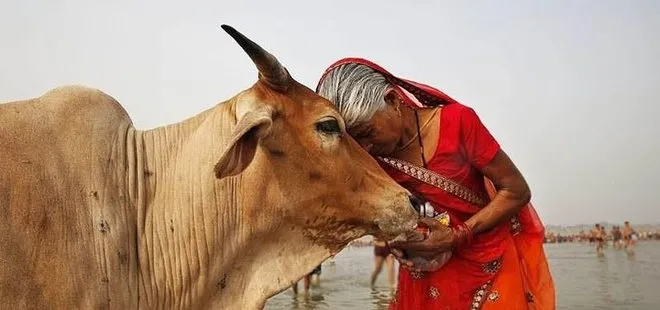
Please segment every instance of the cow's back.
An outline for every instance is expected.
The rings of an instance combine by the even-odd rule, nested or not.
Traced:
[[[128,168],[127,147],[131,142],[132,124],[127,114],[113,98],[97,90],[75,86],[56,88],[38,98],[0,105],[0,308],[133,308],[137,297],[137,274],[135,242],[135,209],[128,200],[127,185]]]

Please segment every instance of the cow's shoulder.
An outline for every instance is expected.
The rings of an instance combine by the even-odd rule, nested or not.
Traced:
[[[131,122],[129,115],[123,107],[115,98],[99,89],[80,85],[65,85],[50,90],[39,97],[37,101],[41,105],[47,110],[51,110],[59,117],[63,117],[73,121],[77,120],[82,121],[117,121],[122,120]]]
[[[69,85],[51,89],[40,96],[21,101],[0,105],[0,131],[6,134],[0,136],[0,145],[4,150],[4,157],[10,156],[10,161],[23,161],[38,162],[45,165],[52,164],[58,166],[64,164],[89,166],[89,161],[95,158],[108,158],[116,144],[125,144],[126,132],[132,128],[132,122],[126,111],[116,99],[100,90],[78,85]]]

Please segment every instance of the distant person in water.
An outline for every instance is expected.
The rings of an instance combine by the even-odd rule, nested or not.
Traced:
[[[637,239],[637,235],[631,225],[629,221],[625,221],[627,222],[624,222],[623,235],[626,250],[629,252],[633,252],[636,244]]]
[[[588,241],[589,237],[585,231],[583,230],[582,230],[579,232],[579,236],[578,241],[581,242]]]
[[[371,287],[373,288],[378,277],[382,270],[383,264],[386,263],[387,265],[388,281],[390,289],[393,290],[395,289],[395,273],[394,258],[386,244],[386,242],[378,239],[374,237],[374,245],[375,267],[373,271],[371,277]]]
[[[622,232],[619,226],[613,226],[611,234],[613,239],[613,246],[617,249],[619,249],[623,247],[623,237]]]
[[[592,230],[592,236],[593,240],[597,243],[596,249],[598,254],[601,255],[605,253],[603,253],[604,239],[604,233],[603,229],[600,224],[595,224],[595,226]]]
[[[308,293],[310,288],[312,277],[317,274],[317,280],[320,280],[320,276],[322,271],[321,263],[316,268],[309,273],[303,278],[304,284],[304,293]],[[298,281],[291,286],[295,295],[299,294],[298,293]]]

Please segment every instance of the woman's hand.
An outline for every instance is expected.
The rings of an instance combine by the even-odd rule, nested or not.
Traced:
[[[402,267],[406,269],[412,268],[414,265],[412,261],[410,261],[403,251],[399,249],[390,247],[390,252],[399,262],[401,266]]]
[[[452,229],[442,224],[436,220],[427,218],[421,218],[419,224],[419,225],[428,227],[430,231],[425,239],[420,241],[393,241],[389,243],[392,252],[402,264],[408,265],[408,259],[403,254],[404,250],[409,256],[418,256],[428,259],[432,259],[445,252],[452,250],[452,242],[454,238],[454,233]],[[397,256],[396,250],[401,255]]]

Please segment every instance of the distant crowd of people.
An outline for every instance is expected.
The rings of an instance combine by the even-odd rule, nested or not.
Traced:
[[[587,232],[583,230],[578,233],[565,234],[550,232],[546,233],[545,239],[545,243],[563,243],[584,242],[595,243],[602,235],[603,241],[610,241],[616,244],[620,243],[620,240],[625,240],[623,231],[627,228],[615,225],[611,226],[608,234],[604,225],[599,224],[595,224],[593,229]],[[660,231],[638,231],[634,230],[630,227],[631,230],[630,235],[631,239],[636,237],[636,240],[660,240]]]
[[[552,232],[547,233],[545,237],[545,243],[556,243],[587,242],[591,244],[596,244],[596,250],[598,254],[603,254],[603,250],[605,246],[611,243],[614,248],[619,249],[625,249],[631,253],[639,240],[660,240],[660,232],[656,231],[638,231],[633,228],[629,221],[625,221],[623,227],[616,225],[612,225],[608,232],[603,224],[595,224],[591,231],[587,232],[583,230],[576,234],[556,234]]]

